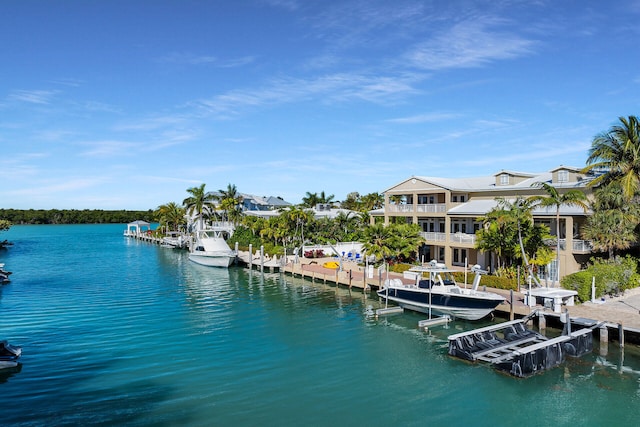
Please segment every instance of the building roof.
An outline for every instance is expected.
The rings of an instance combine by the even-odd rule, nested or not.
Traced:
[[[561,166],[547,172],[529,173],[505,170],[502,170],[492,175],[486,176],[459,178],[449,178],[422,176],[413,176],[391,187],[384,191],[385,193],[391,191],[402,184],[416,180],[451,191],[464,192],[491,191],[505,191],[523,189],[528,189],[538,182],[543,182],[552,183],[553,173],[559,170],[567,170],[575,172],[579,172],[580,169],[566,166]],[[583,188],[593,177],[586,177],[572,182],[553,182],[553,186],[559,188]],[[497,177],[505,173],[522,179],[518,182],[505,185],[496,185]]]
[[[483,216],[493,209],[498,206],[498,201],[494,199],[475,199],[459,205],[452,208],[447,211],[447,215],[456,215]],[[560,208],[560,216],[572,216],[587,215],[588,211],[586,212],[581,208],[577,206],[562,205]],[[556,207],[537,207],[531,212],[535,217],[550,216],[555,217],[556,213]],[[516,199],[505,199],[508,201],[512,202]]]

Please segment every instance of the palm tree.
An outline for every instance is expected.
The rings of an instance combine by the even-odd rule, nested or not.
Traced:
[[[561,206],[574,206],[582,208],[586,214],[588,208],[587,199],[585,195],[582,191],[573,189],[565,192],[561,194],[557,188],[546,182],[539,182],[531,185],[543,189],[547,195],[538,195],[529,197],[528,201],[534,205],[546,208],[550,207],[555,208],[556,212],[556,263],[557,275],[556,277],[559,283],[560,277],[560,210]],[[566,229],[566,234],[570,231]]]
[[[386,258],[392,255],[393,252],[389,244],[392,236],[390,232],[390,228],[386,227],[382,224],[376,224],[365,228],[365,241],[363,244],[363,249],[366,254],[375,256],[377,258],[382,258],[383,262],[386,262]]]
[[[593,215],[588,216],[586,224],[582,231],[583,238],[591,241],[594,249],[607,252],[611,260],[617,250],[629,249],[637,240],[635,230],[640,218],[640,206],[635,203],[627,203],[621,184],[613,183],[599,188],[594,192],[595,198],[592,204]]]
[[[384,204],[384,196],[379,193],[370,193],[361,197],[361,202],[362,206],[361,208],[363,211],[367,211],[381,208]]]
[[[496,254],[497,258],[497,265],[498,269],[505,267],[512,262],[518,250],[517,225],[510,213],[498,206],[487,213],[482,219],[483,227],[477,231],[476,249],[486,252],[492,252]]]
[[[319,197],[320,200],[319,203],[329,204],[333,204],[334,202],[335,197],[333,194],[329,195],[325,195],[325,193],[326,192],[322,191]]]
[[[523,227],[529,226],[533,223],[532,212],[534,205],[532,202],[522,197],[518,196],[512,203],[503,198],[498,198],[498,206],[504,210],[509,212],[512,217],[516,222],[518,236],[518,240],[521,251],[522,259],[530,275],[537,285],[541,286],[537,278],[534,274],[526,253],[522,233]]]
[[[294,229],[293,233],[287,233],[293,236],[295,240],[300,231],[300,241],[303,246],[305,242],[304,235],[304,229],[306,225],[313,221],[314,218],[313,213],[302,208],[294,207],[291,207],[281,210],[281,215],[289,230]]]
[[[235,225],[239,220],[242,214],[241,206],[243,199],[242,195],[238,193],[236,186],[229,183],[226,190],[218,190],[219,196],[217,196],[220,202],[220,208],[225,212],[227,219]]]
[[[205,192],[205,185],[204,183],[197,187],[188,188],[187,191],[191,196],[184,199],[182,203],[186,210],[186,213],[191,216],[196,215],[199,229],[203,229],[203,214],[214,208],[215,204],[215,195]]]
[[[611,127],[609,131],[598,134],[593,140],[586,166],[582,171],[584,172],[604,170],[605,172],[587,184],[591,187],[608,184],[614,182],[620,183],[623,189],[623,194],[629,200],[640,190],[640,122],[636,116],[630,116],[627,118],[619,117],[620,124]]]
[[[164,205],[159,206],[156,211],[155,215],[161,225],[167,226],[170,231],[177,231],[181,225],[185,223],[185,209],[174,202],[171,202]]]
[[[395,254],[396,258],[412,258],[417,254],[419,246],[424,242],[424,238],[420,235],[421,229],[418,224],[404,224],[390,225],[391,231],[390,245]]]
[[[319,197],[317,193],[311,193],[307,191],[306,196],[302,198],[302,206],[305,207],[311,208],[315,207],[318,203],[321,203]]]

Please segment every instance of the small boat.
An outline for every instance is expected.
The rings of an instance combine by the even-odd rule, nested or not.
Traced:
[[[0,369],[11,368],[16,368],[19,364],[18,359],[20,358],[22,351],[21,347],[14,346],[10,344],[5,340],[0,341]]]
[[[197,264],[214,267],[220,267],[227,268],[232,263],[236,256],[235,252],[230,248],[223,237],[221,231],[206,229],[197,231],[195,241],[189,252],[189,259]]]
[[[10,278],[8,277],[13,273],[5,270],[4,269],[4,263],[0,263],[0,285],[3,284],[9,283],[10,282]]]
[[[435,313],[467,320],[478,320],[490,314],[498,305],[504,301],[504,297],[496,293],[479,291],[478,286],[483,272],[477,268],[475,278],[471,288],[460,287],[455,281],[453,277],[454,270],[446,268],[444,264],[436,263],[432,261],[429,266],[412,267],[409,276],[415,277],[415,283],[406,284],[400,279],[394,279],[386,280],[383,287],[377,291],[378,295],[387,301],[393,302],[406,309],[429,314]]]
[[[323,263],[323,265],[324,268],[334,269],[338,269],[340,268],[340,264],[338,262],[334,261],[330,261]]]

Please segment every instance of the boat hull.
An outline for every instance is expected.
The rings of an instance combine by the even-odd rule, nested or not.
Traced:
[[[226,254],[213,254],[201,253],[197,254],[191,253],[189,255],[189,260],[193,262],[204,266],[225,268],[229,267],[233,261],[234,256]]]
[[[433,292],[430,297],[430,292],[416,289],[389,288],[387,293],[387,289],[378,290],[378,295],[383,298],[393,302],[406,309],[424,313],[445,314],[457,318],[468,320],[478,320],[490,314],[503,300],[500,296],[491,294],[486,295],[460,294]]]

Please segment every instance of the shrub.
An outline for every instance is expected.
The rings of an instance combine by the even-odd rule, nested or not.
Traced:
[[[561,285],[564,289],[573,290],[578,292],[577,298],[581,302],[589,301],[591,298],[592,273],[586,270],[565,276],[561,280]],[[602,295],[604,286],[601,281],[599,288],[598,286],[598,282],[596,282],[596,296]]]
[[[592,264],[587,269],[564,277],[561,281],[561,286],[566,289],[574,290],[578,291],[578,299],[582,302],[591,300],[591,287],[594,276],[595,278],[595,297],[599,298],[605,295],[617,295],[626,290],[640,286],[640,276],[637,271],[638,265],[638,260],[628,255],[623,258],[617,256],[614,260],[592,259]]]
[[[495,275],[484,275],[481,280],[479,289],[485,286],[489,288],[512,290],[518,290],[517,281],[512,278],[493,276]],[[455,272],[454,275],[455,280],[459,283],[464,283],[464,272]],[[467,273],[467,281],[472,284],[475,277],[475,273]]]
[[[316,250],[304,251],[304,257],[307,258],[322,258],[325,256],[323,252],[323,250],[320,249]]]

